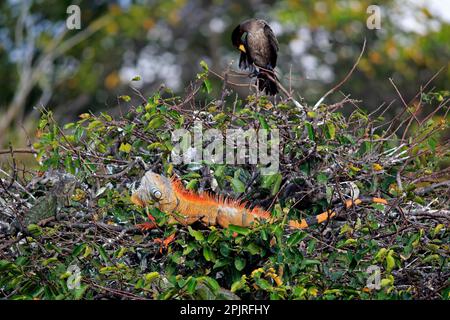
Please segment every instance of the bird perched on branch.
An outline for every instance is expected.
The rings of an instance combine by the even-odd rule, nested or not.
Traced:
[[[232,43],[240,52],[239,68],[244,69],[248,69],[252,72],[252,76],[257,76],[259,90],[264,91],[268,94],[273,95],[279,92],[276,83],[277,78],[273,70],[276,66],[277,60],[277,53],[279,49],[278,42],[272,30],[265,20],[257,19],[251,19],[243,22],[234,29],[232,33]]]

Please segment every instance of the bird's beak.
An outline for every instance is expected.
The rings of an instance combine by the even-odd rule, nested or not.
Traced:
[[[245,48],[243,44],[240,44],[238,48],[239,50],[245,53],[246,53],[246,52]]]

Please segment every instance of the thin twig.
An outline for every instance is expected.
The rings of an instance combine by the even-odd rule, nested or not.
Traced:
[[[331,89],[323,96],[319,99],[313,107],[313,110],[316,110],[325,99],[327,97],[331,94],[333,93],[347,81],[355,70],[361,59],[365,50],[366,44],[366,39],[364,39],[363,47],[362,48],[359,56],[355,63],[351,69],[344,78],[343,80],[342,80],[335,86]]]

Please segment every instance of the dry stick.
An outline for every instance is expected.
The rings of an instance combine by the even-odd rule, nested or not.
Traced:
[[[395,100],[395,99],[391,101],[385,108],[378,117],[383,117],[383,116],[391,107],[394,104]],[[374,127],[374,130],[377,130],[391,123],[390,121],[386,122],[385,122],[379,125]],[[385,138],[387,139],[390,137]],[[370,117],[372,115],[371,113]]]
[[[149,300],[144,297],[139,296],[132,293],[120,290],[99,285],[92,281],[88,280],[81,280],[91,286],[95,287],[100,290],[105,291],[112,294],[113,295],[118,296],[123,298],[124,297],[129,299],[144,300]]]
[[[401,141],[405,141],[406,135],[414,119],[418,119],[415,117],[410,117],[403,134],[401,140]],[[413,114],[415,115],[421,107],[422,106],[422,102],[421,100],[415,109],[414,108]]]
[[[28,191],[28,190],[15,180],[13,180],[15,185],[21,189],[27,194],[34,200],[36,200],[36,198],[29,192]],[[0,173],[4,174],[5,175],[10,178],[12,178],[9,174],[1,169],[0,168]]]
[[[446,107],[448,102],[450,102],[450,98],[446,100],[443,100],[439,106],[433,111],[424,119],[423,118],[422,123],[425,123],[431,118],[440,110],[444,107]],[[444,119],[445,119],[448,111],[448,109],[446,113],[443,118]]]
[[[286,79],[290,81],[303,81],[307,79],[304,77],[293,77],[289,75],[286,75],[282,76],[275,70],[273,70],[273,71],[276,75],[278,78],[282,78]],[[248,78],[249,74],[246,72],[241,72],[234,70],[230,70],[230,73],[233,73],[233,76],[237,77]],[[265,68],[261,68],[262,70]],[[258,68],[260,68],[259,66]]]
[[[14,154],[18,153],[25,154],[36,154],[38,153],[34,150],[30,148],[31,149],[25,148],[18,148],[20,149],[16,149],[0,150],[0,155],[5,154],[9,154],[13,153]]]
[[[305,114],[305,107],[301,105],[298,101],[294,99],[290,93],[283,87],[279,80],[271,75],[276,73],[272,70],[267,69],[258,66],[259,69],[267,72],[268,79],[276,83],[279,89],[285,94],[288,99],[292,101],[297,108],[304,114]],[[246,86],[247,88],[248,84],[239,84],[228,81],[228,83],[229,83],[235,86],[242,87]],[[223,80],[225,78],[221,76],[215,72],[211,70],[209,71],[213,73],[213,74]],[[235,71],[232,72],[239,74],[242,74]]]
[[[439,219],[439,218],[444,219],[450,221],[450,210],[440,209],[429,209],[424,208],[420,209],[415,209],[411,210],[406,214],[413,216],[421,216],[434,218]]]
[[[381,113],[379,116],[379,117],[383,117],[385,113],[389,110],[394,103],[395,101],[395,99],[391,101],[388,105]],[[383,126],[386,124],[381,125]]]
[[[430,84],[444,69],[446,67],[441,67],[426,83],[423,87],[421,87],[414,97],[411,100],[408,104],[412,103]],[[401,113],[397,114],[391,121],[386,123],[390,125],[386,131],[388,133],[391,129],[397,120],[401,118],[406,111],[406,109],[404,109]],[[397,132],[402,125],[407,121],[410,119],[408,117],[407,119],[401,122],[401,123],[394,132],[390,134],[386,137],[389,137]]]
[[[11,181],[8,187],[7,186],[8,190],[13,184],[16,179],[17,181],[17,165],[16,160],[11,143],[10,144],[10,150],[12,161],[12,176]]]
[[[400,92],[394,82],[392,78],[389,78],[390,83],[391,83],[399,96],[404,106],[406,111],[408,111],[411,115],[415,119],[419,126],[422,124],[420,122],[415,115],[416,109],[415,112],[412,112],[408,110],[408,105],[403,98]],[[422,91],[421,89],[420,92]],[[420,105],[419,106],[420,108]]]
[[[416,184],[420,182],[426,181],[430,181],[433,182],[442,177],[446,177],[449,173],[450,175],[450,167],[447,168],[442,170],[428,175],[417,178],[411,182],[413,183],[411,184]]]
[[[428,86],[445,68],[445,66],[443,66],[430,78],[426,84],[422,87],[421,88],[411,100],[408,104],[409,104],[415,100]]]
[[[450,180],[446,180],[448,181],[445,181],[433,184],[427,187],[424,187],[420,189],[416,190],[416,192],[415,193],[419,195],[423,195],[428,193],[432,191],[437,188],[445,186],[446,187],[450,187]]]
[[[289,92],[292,92],[292,65],[290,65],[289,76]]]
[[[344,79],[339,82],[336,86],[331,89],[322,97],[321,97],[313,107],[313,111],[316,110],[325,99],[327,97],[331,94],[333,93],[347,81],[354,71],[359,63],[365,50],[366,44],[366,39],[364,39],[363,47],[362,48],[359,56],[357,60],[351,69],[344,78]]]
[[[440,103],[440,105],[431,112],[422,120],[421,120],[419,125],[421,126],[424,122],[425,123],[431,118],[438,112],[443,108],[447,106],[446,104],[450,101],[450,99],[447,99]],[[409,128],[412,122],[412,117],[409,121],[404,133],[403,132],[402,140],[403,142],[405,138]],[[417,113],[417,110],[420,108],[422,101],[420,101],[419,105],[414,112],[415,113]],[[443,118],[445,119],[447,115],[448,109]]]
[[[227,80],[227,83],[237,87],[247,87],[250,85],[248,84],[240,84],[232,82],[229,80]],[[210,69],[209,72],[210,72],[217,77],[224,81],[225,80],[223,76],[222,76]]]
[[[295,99],[293,97],[286,89],[277,78],[271,75],[275,75],[275,71],[267,69],[258,66],[259,69],[265,71],[267,76],[271,81],[276,83],[278,88],[285,94],[288,99],[288,100],[292,101],[297,108],[302,112],[302,117],[304,118],[306,114],[305,109],[306,108],[302,105]]]
[[[135,92],[138,97],[142,99],[142,100],[145,105],[147,102],[147,100],[140,91],[136,88],[132,86],[129,87]]]
[[[116,179],[121,177],[129,172],[138,162],[138,160],[136,159],[132,161],[121,171],[113,174],[92,174],[92,176],[96,178],[107,179]]]
[[[382,102],[382,104],[368,115],[369,119],[370,118],[376,113],[383,108],[386,102]]]

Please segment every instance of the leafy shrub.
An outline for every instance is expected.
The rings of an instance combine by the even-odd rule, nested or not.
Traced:
[[[207,66],[185,98],[166,92],[157,92],[141,105],[131,106],[123,116],[115,118],[105,113],[80,115],[80,119],[61,128],[54,120],[51,111],[44,111],[38,129],[39,141],[33,145],[40,167],[31,181],[20,181],[25,187],[2,180],[0,201],[7,230],[2,237],[0,268],[0,293],[11,299],[93,299],[108,297],[131,299],[388,299],[404,299],[449,298],[449,222],[448,165],[449,157],[448,140],[442,139],[449,122],[435,113],[417,120],[408,112],[391,121],[383,119],[383,110],[368,115],[356,101],[347,99],[333,105],[305,106],[303,111],[286,99],[273,103],[266,96],[250,95],[244,100],[232,96],[226,85],[218,100],[212,97]],[[231,226],[227,230],[214,226],[169,224],[165,213],[151,209],[159,227],[144,233],[134,226],[146,219],[147,211],[130,203],[130,191],[147,169],[166,175],[178,174],[189,190],[210,191],[238,198],[271,210],[274,220],[249,228]],[[173,145],[171,131],[182,128],[191,129],[196,119],[201,119],[205,126],[223,131],[231,128],[280,129],[280,170],[276,175],[262,176],[259,165],[200,164],[174,166],[169,159]],[[337,220],[305,230],[291,230],[286,225],[287,220],[314,215],[340,205],[350,187],[362,195],[382,197],[389,200],[389,205],[375,204],[340,211]],[[441,110],[448,112],[448,94],[434,92],[423,96],[421,109],[438,105]],[[380,267],[380,289],[368,288],[371,266]],[[348,104],[355,110],[347,117],[338,111]],[[194,100],[199,94],[207,97],[207,104],[195,104]],[[175,233],[176,239],[165,247],[163,240]],[[39,219],[24,218],[33,214],[40,214]],[[80,285],[71,289],[70,282]],[[128,103],[130,97],[121,96]]]

